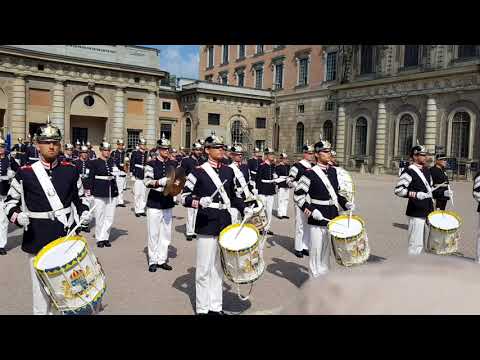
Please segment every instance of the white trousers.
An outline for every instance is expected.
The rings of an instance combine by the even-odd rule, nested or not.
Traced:
[[[8,226],[9,222],[4,209],[4,204],[3,199],[0,199],[0,248],[5,248],[7,244],[8,228]]]
[[[29,263],[31,275],[32,283],[33,307],[33,315],[53,315],[53,311],[54,309],[48,296],[43,289],[43,286],[37,277],[36,272],[33,265],[34,261],[35,255],[29,254]]]
[[[418,255],[422,252],[424,245],[425,234],[426,222],[426,218],[408,217],[409,221],[408,232],[408,255]]]
[[[477,248],[476,261],[480,263],[480,213],[478,213],[478,219],[477,236]]]
[[[147,189],[143,182],[143,180],[137,179],[135,179],[134,186],[133,191],[134,189],[134,191],[135,213],[138,214],[146,212],[145,211],[147,195]]]
[[[309,258],[309,264],[311,272],[313,277],[317,277],[328,273],[330,265],[331,242],[327,227],[312,225],[307,225],[305,231],[309,232],[309,236],[311,243]]]
[[[197,241],[196,268],[195,279],[196,277],[196,310],[197,314],[202,313],[208,313],[208,311],[215,311],[217,312],[222,310],[223,274],[220,257],[220,250],[218,244],[218,237],[214,236],[199,235]]]
[[[279,188],[278,190],[277,197],[278,201],[277,202],[277,216],[280,217],[287,216],[288,203],[289,197],[289,189],[287,188]]]
[[[163,209],[147,208],[148,241],[148,257],[149,265],[156,264],[160,265],[166,262],[168,257],[168,247],[171,243],[172,229],[172,209]]]
[[[114,219],[115,211],[117,203],[117,198],[115,197],[110,200],[108,198],[104,198],[96,197],[94,201],[96,206],[95,211],[95,236],[96,242],[109,240],[110,232]]]
[[[120,205],[124,204],[124,199],[123,195],[126,182],[126,177],[124,177],[116,176],[116,182],[119,194],[118,197],[118,204]]]
[[[306,216],[300,208],[295,204],[295,240],[294,247],[296,251],[301,251],[310,247],[310,233],[307,229],[308,224],[308,220]]]
[[[272,216],[274,197],[274,195],[264,195],[258,194],[259,198],[262,202],[265,207],[266,211],[267,219],[267,226],[265,227],[265,231],[266,231],[270,230],[271,226]]]
[[[229,212],[231,216],[231,220],[232,224],[238,224],[242,222],[242,218],[240,213],[237,209],[232,207],[233,208],[229,208]]]
[[[195,235],[195,224],[197,213],[198,210],[194,208],[187,208],[187,215],[186,230],[186,234],[187,236],[191,236]]]

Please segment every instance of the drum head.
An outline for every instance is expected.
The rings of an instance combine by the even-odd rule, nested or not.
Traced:
[[[220,234],[219,239],[219,243],[221,247],[231,251],[239,251],[247,249],[254,245],[258,240],[258,231],[253,225],[249,224],[245,224],[241,231],[237,237],[237,234],[240,228],[240,224],[234,224],[225,228]]]
[[[338,238],[349,238],[354,237],[360,234],[364,227],[364,222],[360,217],[356,216],[352,216],[351,220],[349,225],[349,216],[342,215],[335,218],[330,222],[328,224],[328,229],[331,235]]]
[[[34,261],[34,266],[36,270],[47,271],[57,268],[69,263],[79,256],[79,254],[86,248],[86,242],[84,237],[80,236],[71,236],[66,241],[65,237],[60,238],[48,244],[39,252]]]
[[[428,220],[431,225],[439,229],[444,230],[451,230],[458,229],[461,224],[461,220],[460,215],[452,211],[445,211],[439,210],[431,212],[428,216]]]

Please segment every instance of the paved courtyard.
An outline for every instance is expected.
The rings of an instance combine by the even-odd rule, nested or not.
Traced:
[[[195,241],[187,242],[184,237],[186,216],[186,209],[178,205],[174,210],[173,239],[169,251],[169,264],[173,266],[173,271],[158,270],[155,274],[147,272],[147,230],[145,217],[137,218],[133,215],[131,185],[126,193],[127,208],[117,208],[115,220],[111,235],[112,247],[99,249],[95,245],[93,237],[94,231],[86,235],[91,248],[101,262],[107,277],[107,292],[103,302],[105,310],[100,314],[176,314],[189,315],[194,314],[195,295]],[[310,279],[308,271],[308,257],[300,259],[293,255],[293,238],[295,229],[292,196],[290,196],[288,220],[280,220],[274,217],[272,229],[275,235],[268,237],[265,252],[266,271],[255,284],[250,299],[246,301],[239,300],[236,294],[236,288],[226,280],[224,291],[224,310],[231,314],[265,314],[296,313],[294,304],[304,297],[306,289],[310,289],[310,298],[316,294],[311,292],[313,282],[324,280]],[[336,265],[331,273],[332,278],[341,279],[352,273],[360,274],[377,269],[386,269],[392,264],[398,267],[398,259],[404,259],[407,248],[407,224],[405,214],[406,200],[397,198],[392,192],[398,178],[391,176],[355,175],[357,214],[365,218],[372,256],[368,264],[348,269]],[[7,256],[0,256],[0,314],[31,314],[32,300],[31,283],[26,254],[21,251],[21,229],[10,226]],[[452,188],[455,192],[455,209],[463,217],[462,236],[459,250],[464,256],[450,256],[447,261],[465,269],[459,276],[480,272],[473,264],[475,249],[474,233],[478,222],[478,214],[472,196],[472,182],[454,182]],[[248,286],[241,286],[242,293],[248,292]],[[431,261],[435,261],[431,255],[424,255]],[[312,313],[325,313],[313,309]]]

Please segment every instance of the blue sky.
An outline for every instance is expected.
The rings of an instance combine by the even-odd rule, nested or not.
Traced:
[[[145,46],[160,49],[160,66],[161,70],[165,70],[178,77],[184,77],[198,79],[199,55],[199,45],[142,45]]]

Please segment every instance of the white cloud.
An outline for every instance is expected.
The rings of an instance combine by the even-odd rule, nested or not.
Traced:
[[[173,45],[169,46],[166,46],[160,54],[160,66],[162,70],[168,71],[171,75],[175,75],[178,77],[185,77],[189,78],[198,79],[199,56],[198,52],[190,52],[182,53],[182,46],[178,45]]]

